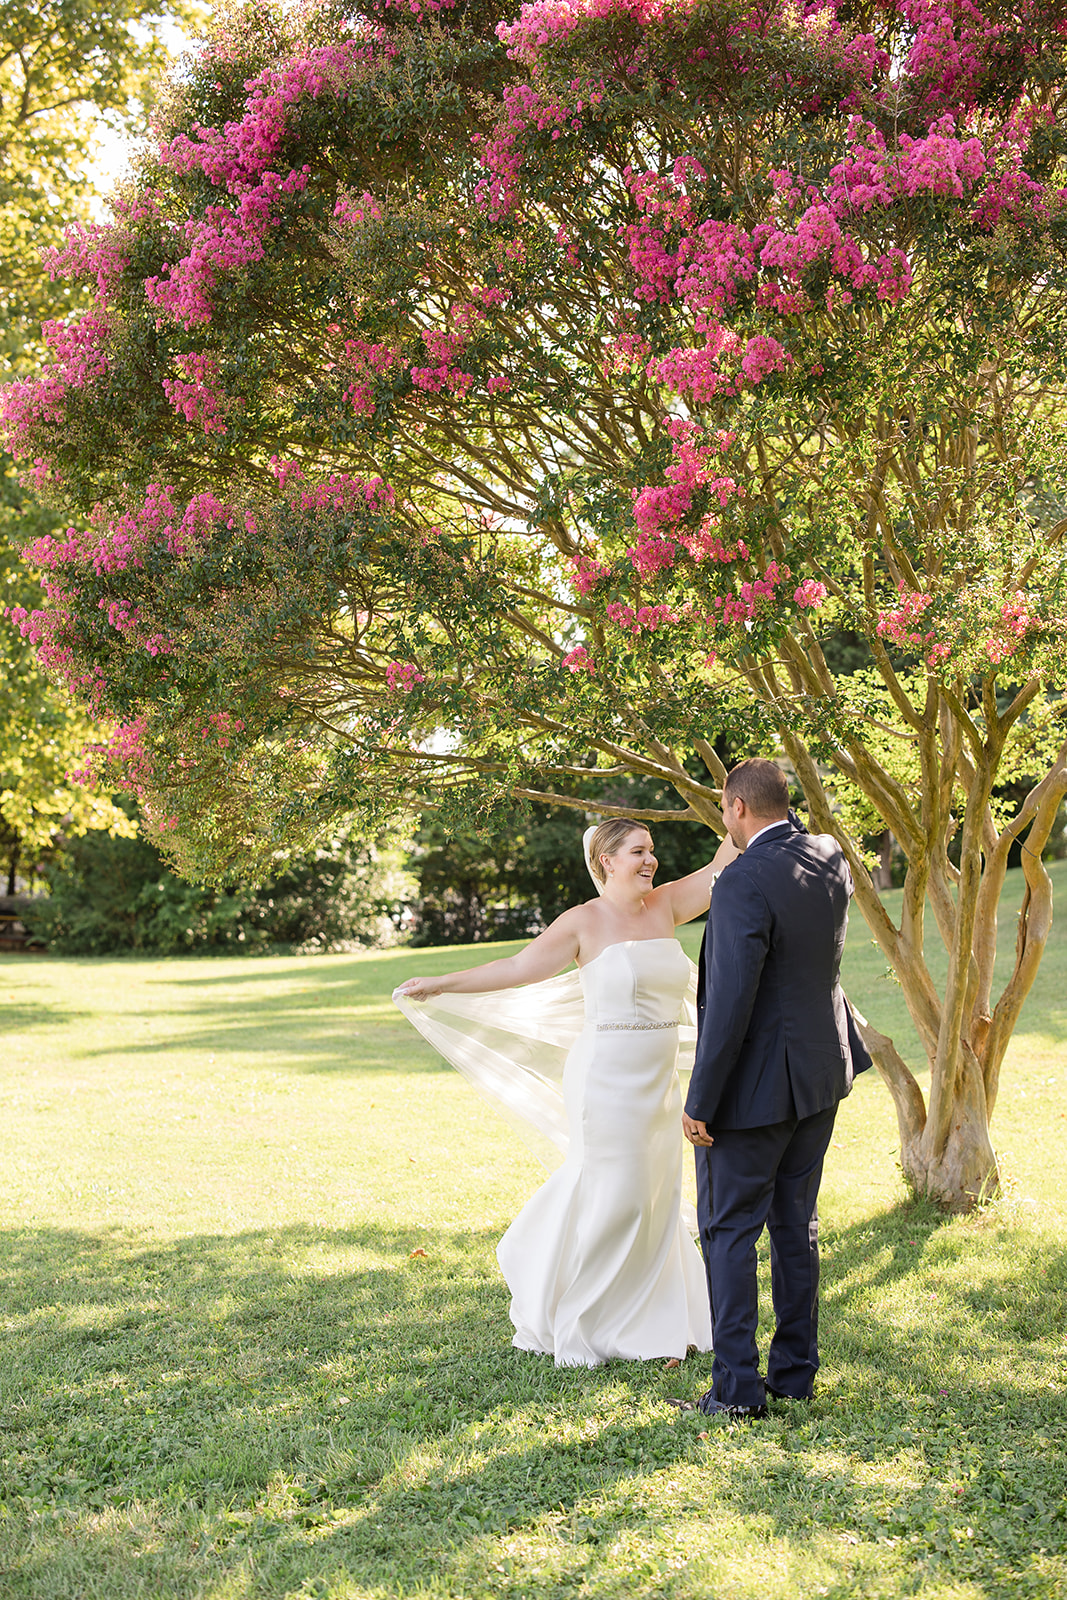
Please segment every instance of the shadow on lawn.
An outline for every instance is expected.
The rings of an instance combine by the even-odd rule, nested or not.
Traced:
[[[0,998],[0,1035],[13,1036],[27,1032],[31,1029],[45,1026],[60,1028],[92,1016],[91,1012],[66,1006],[50,1001],[17,1002]]]
[[[546,1525],[560,1543],[597,1547],[649,1523],[648,1503],[628,1492],[658,1470],[696,1462],[707,1474],[702,1516],[755,1517],[781,1537],[802,1542],[815,1528],[853,1530],[870,1539],[924,1527],[930,1540],[948,1516],[995,1529],[1007,1495],[1014,1519],[999,1553],[1027,1548],[1040,1506],[1061,1504],[1067,1462],[1061,1333],[1067,1308],[1067,1252],[1046,1236],[1017,1241],[1007,1265],[993,1228],[950,1229],[920,1208],[903,1207],[829,1235],[824,1268],[824,1388],[811,1406],[785,1406],[758,1429],[731,1429],[668,1409],[668,1394],[697,1394],[708,1382],[706,1357],[668,1373],[660,1362],[565,1371],[510,1349],[506,1294],[492,1263],[487,1233],[438,1232],[428,1247],[426,1228],[291,1229],[160,1242],[55,1230],[0,1235],[0,1290],[8,1321],[0,1356],[3,1391],[20,1399],[5,1444],[8,1506],[88,1513],[76,1534],[85,1570],[124,1575],[112,1592],[124,1595],[158,1579],[152,1549],[136,1549],[95,1512],[105,1506],[193,1507],[203,1539],[175,1541],[181,1593],[200,1591],[208,1572],[235,1571],[257,1540],[272,1575],[254,1594],[284,1594],[343,1570],[360,1583],[403,1594],[428,1570],[485,1564],[484,1540]],[[916,1293],[961,1267],[970,1279],[965,1293],[923,1302],[923,1338],[871,1315],[879,1294],[914,1279]],[[46,1592],[47,1540],[18,1562],[12,1596]],[[924,1453],[932,1477],[912,1491],[898,1462],[910,1449]],[[1067,1521],[1053,1519],[1039,1542],[1053,1552],[1067,1547]],[[583,1593],[615,1593],[616,1568],[598,1579],[590,1568]],[[966,1500],[949,1483],[957,1474],[966,1479]],[[630,1594],[664,1592],[635,1580]]]
[[[436,1053],[426,1045],[390,1002],[392,988],[413,971],[421,971],[420,953],[390,951],[350,958],[320,957],[282,968],[269,960],[229,963],[227,972],[212,972],[206,959],[164,963],[160,976],[142,980],[149,999],[144,1011],[126,1011],[128,1019],[153,1022],[153,1036],[130,1045],[139,1058],[163,1057],[175,1048],[256,1057],[276,1069],[302,1073],[340,1073],[396,1071],[398,1048],[407,1071],[446,1071]],[[116,1054],[115,1043],[84,1051],[86,1057]],[[476,947],[479,958],[493,960],[503,947]],[[176,1003],[167,1004],[167,993],[174,994]]]

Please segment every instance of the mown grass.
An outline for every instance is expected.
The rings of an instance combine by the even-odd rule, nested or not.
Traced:
[[[1006,1197],[977,1217],[949,1221],[905,1199],[888,1094],[869,1074],[842,1109],[824,1187],[823,1367],[817,1398],[747,1430],[670,1411],[664,1398],[706,1387],[708,1360],[566,1372],[510,1349],[507,1298],[492,1255],[497,1235],[540,1178],[533,1160],[391,1010],[387,993],[404,973],[455,964],[456,951],[374,953],[356,957],[153,961],[0,960],[0,1136],[6,1211],[0,1242],[0,1596],[30,1600],[434,1596],[672,1597],[922,1596],[924,1600],[1067,1595],[1067,1272],[1064,1135],[1067,1118],[1067,944],[1059,928],[1008,1060],[994,1132],[1005,1153]],[[900,997],[861,924],[852,929],[846,979],[853,996],[881,1027],[900,1030]]]

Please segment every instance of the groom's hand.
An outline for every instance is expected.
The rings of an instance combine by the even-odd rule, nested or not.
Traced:
[[[711,1147],[714,1141],[704,1122],[698,1119],[693,1119],[683,1112],[682,1120],[685,1137],[696,1147]]]

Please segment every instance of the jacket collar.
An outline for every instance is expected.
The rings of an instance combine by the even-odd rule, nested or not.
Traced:
[[[769,825],[750,841],[746,848],[746,852],[754,847],[758,848],[765,842],[771,842],[784,837],[795,830],[790,818],[786,817]]]

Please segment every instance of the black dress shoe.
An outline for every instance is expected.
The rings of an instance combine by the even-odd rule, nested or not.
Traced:
[[[773,1388],[767,1384],[766,1391],[769,1397],[777,1401],[793,1401],[804,1402],[810,1399],[811,1395],[791,1395]]]
[[[712,1390],[708,1390],[697,1403],[697,1409],[707,1416],[719,1415],[735,1421],[752,1421],[765,1418],[767,1414],[766,1404],[752,1406],[723,1403],[715,1398]]]

